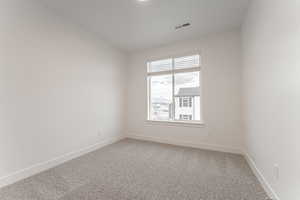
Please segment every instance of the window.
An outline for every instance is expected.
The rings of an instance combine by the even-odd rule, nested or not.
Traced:
[[[191,56],[181,57],[175,58],[171,58],[149,62],[147,64],[148,95],[148,120],[159,121],[191,121],[200,122],[200,55],[193,55]]]
[[[192,107],[192,98],[190,97],[179,97],[179,107]]]
[[[184,115],[180,114],[180,120],[184,120],[182,121],[187,120],[192,120],[192,115]]]

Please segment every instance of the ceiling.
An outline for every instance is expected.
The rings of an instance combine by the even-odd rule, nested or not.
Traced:
[[[238,27],[241,25],[248,5],[248,0],[149,0],[145,2],[140,2],[136,0],[41,0],[50,8],[71,20],[80,24],[88,30],[98,34],[100,38],[106,40],[116,47],[126,51],[136,51],[147,48],[163,45],[182,40],[194,38],[211,33]],[[185,23],[191,23],[191,26],[177,30],[175,30],[175,26]]]

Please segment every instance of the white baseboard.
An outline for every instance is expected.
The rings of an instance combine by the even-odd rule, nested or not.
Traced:
[[[199,144],[193,143],[181,142],[173,140],[162,139],[157,137],[146,136],[142,135],[130,134],[125,137],[140,140],[149,141],[174,145],[181,146],[190,147],[209,150],[239,154],[244,155],[244,156],[252,170],[255,175],[270,198],[274,200],[280,200],[278,196],[261,172],[257,167],[255,163],[248,153],[244,153],[244,151],[237,149],[217,145],[207,144]]]
[[[9,185],[26,178],[59,165],[63,163],[103,147],[116,142],[125,138],[125,137],[121,136],[114,138],[108,139],[85,148],[72,152],[66,154],[44,162],[36,164],[27,168],[17,171],[11,174],[4,177],[0,177],[0,188]],[[261,184],[264,189],[270,197],[275,200],[280,200],[278,196],[256,165],[252,158],[250,157],[248,153],[243,153],[240,149],[236,149],[217,145],[207,144],[200,144],[184,142],[179,142],[179,141],[163,139],[155,137],[138,135],[131,134],[126,136],[126,138],[130,138],[140,140],[149,141],[168,144],[180,146],[190,147],[202,149],[232,153],[237,154],[243,154],[249,165]]]
[[[130,134],[125,137],[139,140],[150,141],[160,143],[162,143],[174,145],[187,147],[191,147],[200,149],[204,149],[208,150],[224,152],[236,154],[243,154],[243,152],[242,150],[229,147],[211,144],[204,144],[185,142],[177,141],[175,140],[163,139],[156,137],[140,135]]]
[[[3,177],[0,177],[0,188],[9,185],[26,178],[59,165],[63,163],[83,155],[96,150],[103,147],[116,142],[125,138],[121,136],[119,137],[111,138],[100,142],[95,144],[76,151],[68,153],[50,160],[30,166],[30,167],[20,170],[17,171],[13,173]]]
[[[271,186],[267,180],[263,175],[262,173],[258,168],[254,161],[249,154],[245,152],[244,155],[244,156],[247,161],[253,172],[257,178],[268,195],[271,199],[276,200],[280,200],[274,189]]]

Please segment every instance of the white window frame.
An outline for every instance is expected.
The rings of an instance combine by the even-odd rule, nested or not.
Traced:
[[[183,125],[187,124],[194,125],[204,125],[203,117],[202,112],[202,88],[203,86],[201,82],[202,82],[201,63],[201,55],[198,53],[190,53],[190,54],[171,56],[162,58],[154,59],[147,61],[146,65],[147,67],[147,120],[145,121],[156,123],[156,122],[161,123],[166,123],[172,125]],[[173,113],[172,115],[173,119],[171,120],[151,120],[150,112],[151,98],[151,89],[150,78],[154,76],[167,75],[172,75],[172,98],[173,102],[172,107],[172,111],[170,112],[174,113],[175,109],[175,93],[174,95],[175,87],[175,74],[182,73],[186,73],[189,72],[199,72],[200,97],[200,108],[199,112],[200,116],[200,120],[183,121],[174,119],[175,115]],[[177,58],[192,56],[194,55],[199,55],[199,66],[197,67],[178,69],[174,69],[174,64],[175,66],[174,60]],[[149,63],[160,60],[164,60],[166,59],[172,59],[172,70],[161,71],[157,72],[148,72],[148,67]]]

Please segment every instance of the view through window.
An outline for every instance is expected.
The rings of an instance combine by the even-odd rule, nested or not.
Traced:
[[[172,58],[150,62],[147,63],[148,70],[148,120],[161,121],[200,121],[200,55],[193,55],[192,56],[188,56],[176,58]]]

